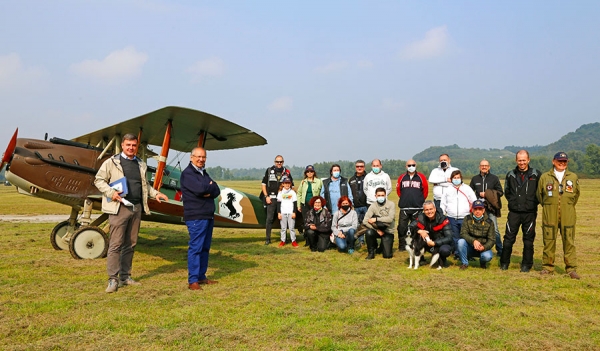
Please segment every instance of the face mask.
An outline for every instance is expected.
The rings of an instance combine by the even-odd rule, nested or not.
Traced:
[[[462,180],[460,179],[452,179],[452,183],[456,186],[459,186],[462,182]]]
[[[334,171],[333,173],[332,171],[332,176],[335,178],[339,178],[340,176],[340,172],[338,171]]]
[[[373,167],[372,169],[373,173],[378,174],[380,172],[380,168],[378,167]]]
[[[323,208],[316,209],[318,208],[313,208],[316,213],[319,213],[322,209]]]
[[[350,206],[348,205],[344,205],[340,207],[345,211],[348,211],[350,208]]]
[[[483,219],[483,215],[479,217],[478,217],[474,215],[473,214],[473,218],[478,221],[482,219]]]
[[[448,163],[446,161],[442,161],[441,163],[440,161],[440,167],[445,169],[446,167],[447,169]]]
[[[383,196],[379,196],[381,197],[377,197],[377,201],[379,204],[383,204],[386,200],[387,199]]]
[[[407,169],[410,173],[414,173],[416,171],[416,167],[414,166],[409,166]]]

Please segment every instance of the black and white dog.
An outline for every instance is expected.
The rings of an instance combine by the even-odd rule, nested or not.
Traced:
[[[428,251],[432,253],[432,257],[430,267],[433,267],[439,258],[439,248],[435,246],[430,246],[426,243],[432,240],[428,237],[423,239],[417,230],[412,234],[410,228],[409,228],[406,235],[406,250],[409,254],[409,264],[408,269],[414,268],[415,270],[419,268],[420,259],[424,252]],[[437,270],[442,269],[442,265],[438,265]]]

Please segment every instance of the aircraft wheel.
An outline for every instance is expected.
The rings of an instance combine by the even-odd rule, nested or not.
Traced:
[[[55,250],[69,250],[69,244],[61,239],[66,235],[69,225],[69,221],[64,221],[57,224],[53,229],[50,235],[50,241],[52,245]],[[75,227],[75,231],[79,228],[80,224],[78,222]]]
[[[108,250],[108,239],[106,234],[100,227],[86,226],[77,230],[73,235],[69,243],[69,250],[73,258],[78,259],[93,259],[105,257]]]

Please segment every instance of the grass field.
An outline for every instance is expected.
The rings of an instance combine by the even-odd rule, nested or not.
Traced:
[[[220,282],[197,293],[187,290],[187,233],[185,227],[144,222],[134,260],[133,277],[144,285],[124,288],[113,294],[103,293],[106,286],[105,260],[74,260],[67,252],[52,250],[48,235],[55,224],[0,223],[0,350],[112,349],[233,350],[486,350],[600,350],[599,273],[600,241],[598,237],[600,196],[600,180],[582,180],[582,197],[578,206],[577,244],[581,281],[572,280],[564,275],[561,244],[557,252],[557,275],[547,278],[540,277],[542,244],[540,225],[536,239],[535,272],[519,273],[521,245],[519,236],[509,271],[500,271],[496,256],[488,270],[473,267],[461,272],[456,265],[440,271],[423,268],[416,271],[407,269],[407,254],[396,252],[393,259],[365,261],[366,252],[360,251],[351,256],[331,250],[324,253],[312,253],[305,248],[264,246],[264,230],[215,229],[208,276]],[[0,214],[68,214],[69,208],[14,193],[13,187],[0,187]],[[257,194],[258,182],[230,182],[226,185]]]

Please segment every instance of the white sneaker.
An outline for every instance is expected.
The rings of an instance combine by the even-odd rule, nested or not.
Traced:
[[[105,291],[107,293],[112,293],[117,291],[118,289],[118,284],[116,279],[109,279],[108,285]]]

